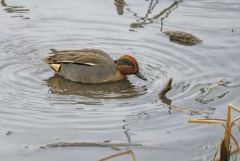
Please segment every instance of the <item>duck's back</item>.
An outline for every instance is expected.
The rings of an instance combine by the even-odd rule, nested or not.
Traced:
[[[53,52],[51,56],[47,57],[44,61],[48,64],[60,64],[61,66],[57,72],[60,75],[67,79],[74,81],[86,83],[101,83],[115,81],[119,80],[124,78],[125,76],[120,73],[116,68],[116,63],[115,65],[114,61],[108,54],[101,50],[95,49],[83,49],[81,50],[61,50],[63,51],[52,50]]]

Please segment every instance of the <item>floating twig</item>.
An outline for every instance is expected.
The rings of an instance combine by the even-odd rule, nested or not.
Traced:
[[[123,143],[119,143],[103,142],[59,142],[57,143],[47,144],[47,145],[40,147],[43,148],[48,148],[65,147],[112,147],[110,148],[115,147],[135,147],[142,146],[142,144],[137,144]]]

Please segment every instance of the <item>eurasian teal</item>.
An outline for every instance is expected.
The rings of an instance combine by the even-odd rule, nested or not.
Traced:
[[[127,75],[134,74],[140,78],[146,81],[147,80],[139,71],[138,63],[134,57],[129,55],[123,55],[118,60],[114,60],[105,52],[101,50],[97,49],[92,49],[70,50],[64,50],[60,51],[53,49],[50,50],[52,51],[51,55],[44,59],[44,62],[50,65],[51,68],[59,75],[69,80],[77,82],[88,83],[102,83],[118,81],[124,79]]]

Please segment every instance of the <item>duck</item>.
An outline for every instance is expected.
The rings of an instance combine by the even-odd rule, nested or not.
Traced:
[[[102,50],[98,49],[90,49],[68,50],[62,50],[50,49],[51,54],[42,60],[51,67],[57,75],[61,76],[68,80],[76,82],[87,83],[105,83],[118,81],[126,78],[127,75],[133,74],[142,80],[147,81],[147,79],[139,72],[139,68],[137,60],[132,56],[128,54],[123,55],[115,61],[109,54]]]

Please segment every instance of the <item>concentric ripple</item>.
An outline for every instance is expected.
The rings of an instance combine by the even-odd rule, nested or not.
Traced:
[[[2,5],[0,9],[1,34],[0,41],[0,107],[0,131],[13,131],[11,138],[6,136],[0,137],[1,144],[0,151],[5,152],[9,159],[13,151],[16,158],[20,157],[26,158],[27,154],[18,154],[27,145],[40,145],[58,141],[98,141],[111,140],[120,142],[137,143],[154,146],[166,156],[170,156],[169,160],[177,160],[171,157],[174,150],[195,155],[205,145],[214,145],[219,132],[215,129],[204,126],[197,127],[186,124],[186,120],[190,117],[191,111],[201,111],[196,114],[210,117],[216,115],[224,117],[225,107],[228,103],[240,104],[239,99],[240,79],[239,75],[240,63],[239,53],[240,27],[239,11],[240,3],[233,1],[180,1],[176,7],[161,15],[162,11],[174,3],[170,1],[160,1],[154,0],[144,1],[128,1],[119,8],[113,0],[104,2],[96,0],[83,1],[74,1],[52,0],[47,2],[41,1],[27,1],[21,2],[14,0],[10,3],[6,0],[8,4],[19,5],[22,10],[10,13],[5,10],[10,6]],[[149,81],[143,81],[132,75],[119,82],[104,84],[83,84],[69,81],[59,76],[56,76],[49,66],[43,63],[42,59],[47,56],[51,48],[60,49],[70,49],[93,48],[101,49],[107,52],[115,59],[124,54],[130,54],[137,58],[141,72]],[[203,42],[194,46],[186,46],[170,42],[167,36],[160,32],[161,28],[165,31],[182,31],[190,33],[200,38]],[[159,97],[159,93],[171,77],[173,81],[171,89],[166,95],[167,102]],[[160,153],[153,153],[149,149],[142,154],[143,160],[153,160],[159,157]],[[18,14],[29,17],[25,20],[11,17]],[[131,28],[132,23],[143,22],[141,26]],[[39,152],[35,151],[32,157],[37,158]],[[59,151],[50,151],[60,157]],[[204,154],[200,153],[196,158],[201,158]],[[72,158],[80,158],[74,153]],[[68,158],[64,157],[57,160],[63,160]],[[10,149],[4,149],[5,145]],[[207,130],[208,134],[202,132]],[[159,145],[165,149],[161,150]],[[153,157],[149,159],[150,153]]]

